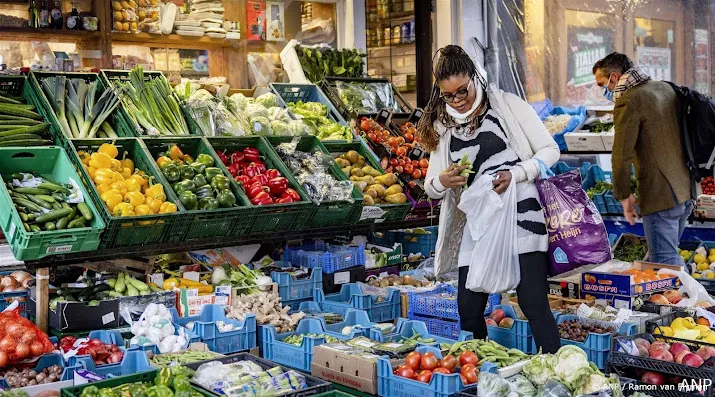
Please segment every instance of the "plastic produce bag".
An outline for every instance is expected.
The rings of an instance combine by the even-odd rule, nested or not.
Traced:
[[[478,391],[477,393],[478,397],[520,397],[517,393],[512,392],[509,382],[505,379],[500,377],[498,374],[488,373],[480,373],[479,376]]]
[[[658,271],[659,275],[664,274],[677,276],[681,283],[682,284],[679,291],[688,295],[688,298],[684,298],[676,304],[676,306],[689,308],[691,307],[695,307],[698,302],[705,302],[715,306],[715,299],[712,298],[706,290],[705,287],[688,273],[684,271],[676,271],[671,269],[663,268]]]
[[[602,218],[595,206],[582,189],[581,178],[578,170],[573,170],[554,177],[552,171],[539,160],[542,172],[542,178],[536,181],[541,203],[546,215],[546,226],[549,233],[549,275],[553,276],[575,269],[584,265],[605,263],[611,259],[611,252],[607,232]]]
[[[563,384],[555,380],[549,380],[541,389],[540,387],[537,397],[571,397],[572,395],[570,390]]]
[[[512,391],[517,393],[521,397],[536,397],[538,392],[537,388],[523,375],[518,374],[507,379],[508,382]]]
[[[520,281],[520,266],[518,258],[517,235],[517,201],[515,184],[510,184],[504,193],[500,195],[493,190],[493,177],[489,175],[482,175],[462,195],[458,206],[466,215],[469,234],[475,244],[466,281],[466,288],[475,292],[496,293],[505,292],[517,287]],[[467,233],[465,229],[465,239]]]
[[[350,112],[358,114],[371,113],[376,113],[379,109],[377,106],[377,97],[375,93],[369,90],[364,89],[356,84],[337,81],[336,86],[337,91],[340,98],[343,102]]]

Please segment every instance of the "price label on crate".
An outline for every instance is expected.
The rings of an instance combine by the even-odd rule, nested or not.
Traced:
[[[72,251],[73,245],[68,245],[52,246],[47,248],[46,253],[49,254],[64,253]]]
[[[334,284],[337,285],[345,284],[350,282],[350,272],[348,271],[349,272],[344,272],[336,273],[334,276]]]
[[[360,220],[373,219],[380,219],[384,217],[385,211],[379,207],[375,206],[364,206],[362,212]]]

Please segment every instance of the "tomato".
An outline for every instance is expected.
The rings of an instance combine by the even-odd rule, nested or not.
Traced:
[[[453,373],[452,372],[450,369],[449,369],[442,367],[438,367],[432,372],[435,373],[440,373],[448,375]]]
[[[422,370],[417,374],[416,379],[418,381],[425,383],[429,383],[433,375],[433,372],[429,370]]]
[[[421,368],[427,370],[431,371],[438,367],[438,361],[439,361],[434,354],[435,353],[428,352],[423,355],[420,362]]]
[[[374,140],[373,141],[378,144],[383,142],[383,140],[381,136],[380,135],[376,135]]]
[[[408,128],[407,133],[409,133],[413,135],[415,135],[417,132],[416,128],[413,126],[412,126]]]
[[[371,132],[367,134],[368,138],[369,141],[374,142],[375,142],[376,136],[376,134],[372,132]]]
[[[463,366],[460,371],[460,375],[462,375],[466,378],[468,383],[466,384],[472,384],[477,382],[478,378],[478,372],[477,368],[473,365],[472,364],[468,364],[464,366]]]
[[[415,377],[415,373],[413,369],[407,366],[402,366],[398,367],[395,373],[398,376],[407,378],[412,379]]]
[[[429,160],[425,158],[423,158],[419,160],[419,166],[424,169],[425,167],[426,169],[429,165]]]
[[[414,166],[410,163],[406,163],[404,167],[405,173],[410,174],[414,171]]]
[[[383,129],[382,132],[383,139],[388,139],[390,136],[389,130],[385,129]]]
[[[438,367],[445,369],[450,370],[450,371],[456,367],[456,365],[457,361],[455,357],[451,355],[449,355],[440,360]]]
[[[406,156],[407,152],[407,150],[406,148],[401,146],[396,150],[396,154],[400,157],[402,157]]]
[[[407,126],[403,124],[404,125],[399,126],[400,131],[404,133],[406,131],[407,127]]]
[[[389,164],[394,167],[398,165],[398,160],[396,158],[392,158],[389,160]]]
[[[413,142],[414,140],[414,135],[411,133],[408,132],[404,134],[404,139],[405,137],[406,142]]]
[[[419,165],[419,161],[415,160],[411,160],[413,161],[411,162],[414,168],[417,168],[421,167]]]
[[[404,173],[404,169],[403,166],[397,165],[399,166],[394,167],[395,172],[399,173],[400,174]]]
[[[411,122],[407,122],[403,125],[408,128],[413,128],[414,126],[415,125]]]
[[[416,371],[421,368],[420,367],[421,355],[419,352],[414,351],[410,353],[406,357],[405,361],[405,365],[411,368]]]
[[[466,385],[470,384],[466,376],[461,374],[460,373],[460,378],[463,384]]]
[[[460,353],[459,360],[460,366],[464,366],[468,364],[472,364],[476,366],[479,362],[479,360],[477,356],[474,352],[466,351],[461,354]]]
[[[398,142],[396,137],[392,136],[387,139],[387,144],[392,147],[398,146]]]
[[[406,164],[405,160],[401,158],[398,161],[398,165],[404,167]]]
[[[363,119],[360,123],[360,129],[363,131],[367,132],[370,130],[371,126],[370,122],[366,119]]]
[[[422,178],[423,175],[422,170],[418,169],[414,169],[414,170],[411,175],[412,178],[414,179],[418,179]]]
[[[398,136],[397,139],[400,145],[401,145],[405,143],[405,138],[401,136]]]

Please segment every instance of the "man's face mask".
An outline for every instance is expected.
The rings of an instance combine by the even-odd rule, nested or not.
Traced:
[[[611,81],[612,73],[609,77],[608,83],[605,85],[604,89],[603,96],[610,101],[614,101],[613,100],[614,91],[609,88]]]

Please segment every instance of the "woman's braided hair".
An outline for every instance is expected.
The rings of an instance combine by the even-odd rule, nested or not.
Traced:
[[[456,45],[449,45],[438,50],[435,56],[439,55],[436,64],[433,60],[434,67],[433,72],[434,78],[434,82],[429,102],[425,110],[425,114],[420,120],[417,127],[417,134],[425,148],[429,151],[435,150],[438,144],[440,137],[438,133],[433,129],[434,122],[438,120],[448,125],[445,109],[446,104],[441,98],[441,93],[438,82],[456,76],[465,75],[471,78],[477,76],[484,92],[486,92],[486,82],[477,69],[474,63],[468,54],[460,47]],[[474,116],[468,123],[473,123],[477,122],[477,111]]]

